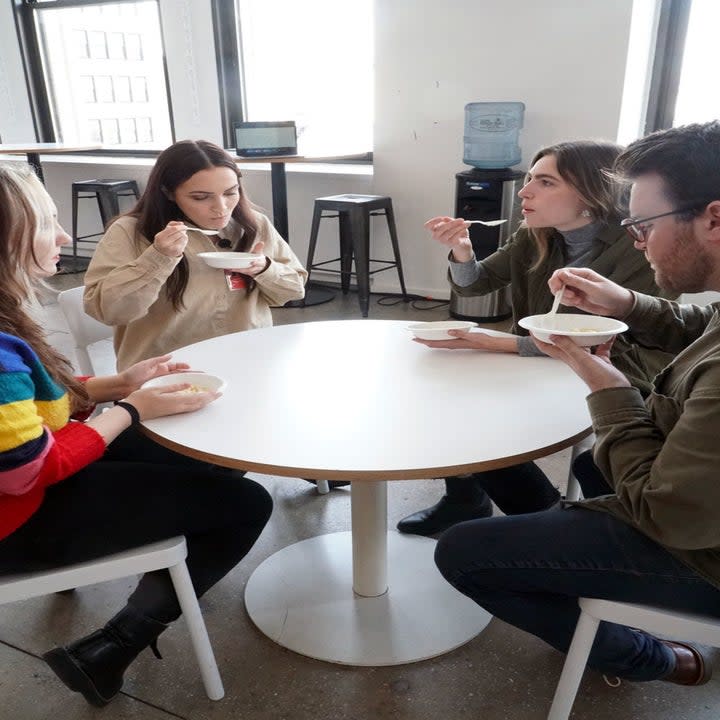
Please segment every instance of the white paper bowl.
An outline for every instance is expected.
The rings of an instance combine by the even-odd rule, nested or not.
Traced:
[[[408,330],[412,332],[417,339],[434,340],[455,339],[447,332],[450,330],[467,330],[477,325],[477,322],[463,321],[442,321],[415,323],[408,326]]]
[[[226,387],[226,381],[221,377],[207,373],[189,371],[185,372],[174,373],[154,378],[143,384],[142,388],[155,387],[160,387],[182,383],[190,383],[193,387],[193,391],[196,387],[201,390],[205,390],[217,392],[222,392]]]
[[[593,315],[560,313],[549,319],[547,314],[529,316],[519,320],[518,324],[529,331],[533,336],[544,342],[553,344],[550,339],[550,335],[560,335],[569,337],[578,345],[586,347],[598,345],[606,342],[614,336],[627,330],[628,326],[624,323],[616,319]]]
[[[262,258],[264,255],[244,252],[203,252],[196,255],[205,261],[207,265],[214,268],[234,270],[238,270],[249,267],[253,261]]]

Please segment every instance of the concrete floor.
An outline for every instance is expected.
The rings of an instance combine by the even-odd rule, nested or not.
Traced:
[[[370,668],[340,666],[313,660],[283,649],[258,631],[244,612],[243,591],[249,575],[266,557],[297,540],[350,528],[349,489],[338,489],[322,497],[307,483],[299,479],[252,475],[269,489],[275,501],[275,513],[256,546],[240,565],[204,597],[201,604],[226,688],[226,698],[215,703],[205,697],[182,620],[161,637],[162,662],[145,651],[128,671],[122,694],[103,711],[88,706],[80,696],[68,692],[40,660],[40,655],[55,644],[68,642],[98,627],[121,606],[135,582],[128,580],[86,588],[69,595],[55,595],[0,607],[0,717],[6,720],[82,719],[86,718],[168,720],[175,718],[198,720],[318,720],[326,718],[341,720],[389,719],[400,720],[540,720],[546,716],[564,657],[535,638],[494,619],[483,633],[458,649],[438,658],[403,666]],[[588,670],[582,684],[572,718],[658,720],[716,720],[720,706],[720,688],[716,680],[701,688],[684,689],[659,682],[608,687],[600,676]],[[443,483],[431,480],[389,483],[389,520],[392,526],[406,514],[437,501]],[[275,310],[276,324],[360,316],[353,294],[313,308]],[[428,320],[448,318],[447,305],[427,312],[402,304],[384,308],[373,299],[369,316],[374,318]],[[53,343],[72,358],[72,344],[56,305],[49,303],[42,312]],[[550,477],[561,487],[567,471],[568,451],[539,461]],[[82,283],[82,274],[56,277],[52,283],[60,289]],[[112,356],[108,347],[99,347],[99,363],[112,369]]]

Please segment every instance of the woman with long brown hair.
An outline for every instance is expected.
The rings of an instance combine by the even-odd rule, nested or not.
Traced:
[[[511,331],[516,337],[498,337],[479,332],[455,332],[453,341],[418,341],[432,348],[463,349],[542,355],[527,332],[517,324],[522,317],[549,312],[553,301],[547,282],[554,271],[565,266],[587,266],[625,287],[655,296],[659,294],[650,265],[636,250],[619,221],[624,216],[621,194],[611,175],[613,163],[623,149],[615,143],[583,140],[562,142],[537,151],[519,194],[524,222],[507,244],[485,259],[476,261],[468,232],[469,224],[461,218],[435,217],[425,223],[435,240],[449,249],[449,275],[452,288],[459,296],[479,296],[511,285],[513,321]],[[438,503],[399,521],[399,531],[430,536],[462,521],[492,515],[492,499],[505,514],[533,512],[547,508],[559,500],[559,493],[536,464],[529,462],[507,468],[445,479],[447,492]],[[667,353],[638,347],[619,337],[613,348],[613,361],[641,391],[649,392],[651,379],[668,361]],[[577,459],[585,477],[593,471],[591,459],[584,454]]]
[[[171,145],[158,156],[141,199],[131,211],[111,224],[97,247],[85,276],[85,309],[93,317],[115,328],[114,342],[119,370],[136,361],[219,335],[272,325],[271,306],[282,306],[288,301],[304,297],[305,269],[266,216],[253,209],[242,188],[239,171],[230,154],[211,142],[184,140]],[[247,267],[237,272],[210,267],[197,254],[224,250],[250,252],[259,256]]]
[[[29,167],[0,166],[0,265],[3,277],[0,292],[0,574],[30,572],[89,560],[184,534],[188,548],[187,565],[198,597],[220,580],[247,554],[269,519],[272,502],[267,492],[254,481],[221,473],[202,463],[179,455],[148,441],[133,428],[140,420],[199,410],[219,397],[215,392],[188,392],[188,383],[151,388],[140,388],[149,379],[188,367],[167,355],[149,358],[126,368],[117,375],[79,380],[72,376],[70,363],[51,346],[27,307],[34,300],[34,285],[55,273],[61,247],[71,240],[58,224],[52,199]],[[169,575],[164,571],[144,574],[123,608],[100,629],[66,646],[55,648],[42,656],[61,680],[95,706],[105,705],[121,690],[124,672],[142,650],[151,645],[181,612]],[[116,402],[104,412],[82,423],[94,403]]]

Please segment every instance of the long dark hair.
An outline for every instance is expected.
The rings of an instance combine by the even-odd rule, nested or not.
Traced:
[[[257,233],[257,227],[252,214],[250,204],[243,191],[240,180],[241,174],[231,156],[222,148],[210,142],[202,140],[182,140],[168,147],[159,155],[150,175],[142,196],[128,215],[137,219],[136,240],[139,244],[152,243],[156,234],[165,228],[170,221],[187,219],[171,197],[177,188],[197,172],[215,167],[228,167],[238,178],[239,202],[232,212],[232,217],[244,232],[239,250],[250,251]],[[166,284],[166,293],[176,312],[184,307],[182,300],[188,281],[188,263],[184,256],[171,274]]]
[[[623,189],[611,176],[613,165],[623,148],[617,144],[605,141],[582,140],[563,142],[543,148],[537,152],[530,164],[531,168],[544,156],[554,156],[559,175],[574,188],[587,207],[593,220],[608,225],[619,222],[623,215],[625,200]],[[550,237],[555,232],[555,228],[531,228],[529,231],[537,247],[538,258],[532,268],[537,268],[547,256]]]
[[[75,378],[70,361],[59,353],[47,342],[43,328],[32,318],[27,305],[35,299],[31,270],[39,265],[34,252],[34,239],[41,234],[54,232],[53,205],[45,189],[31,168],[23,165],[0,165],[0,267],[3,277],[0,287],[0,331],[19,337],[32,348],[52,378],[69,392],[71,412],[87,409],[91,405],[85,386]]]

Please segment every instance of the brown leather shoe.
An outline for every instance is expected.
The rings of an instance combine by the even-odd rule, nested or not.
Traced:
[[[700,650],[692,645],[680,642],[665,640],[660,641],[672,651],[675,657],[675,669],[660,680],[667,682],[689,686],[695,686],[707,683],[712,675],[712,668],[708,658],[704,657]]]

